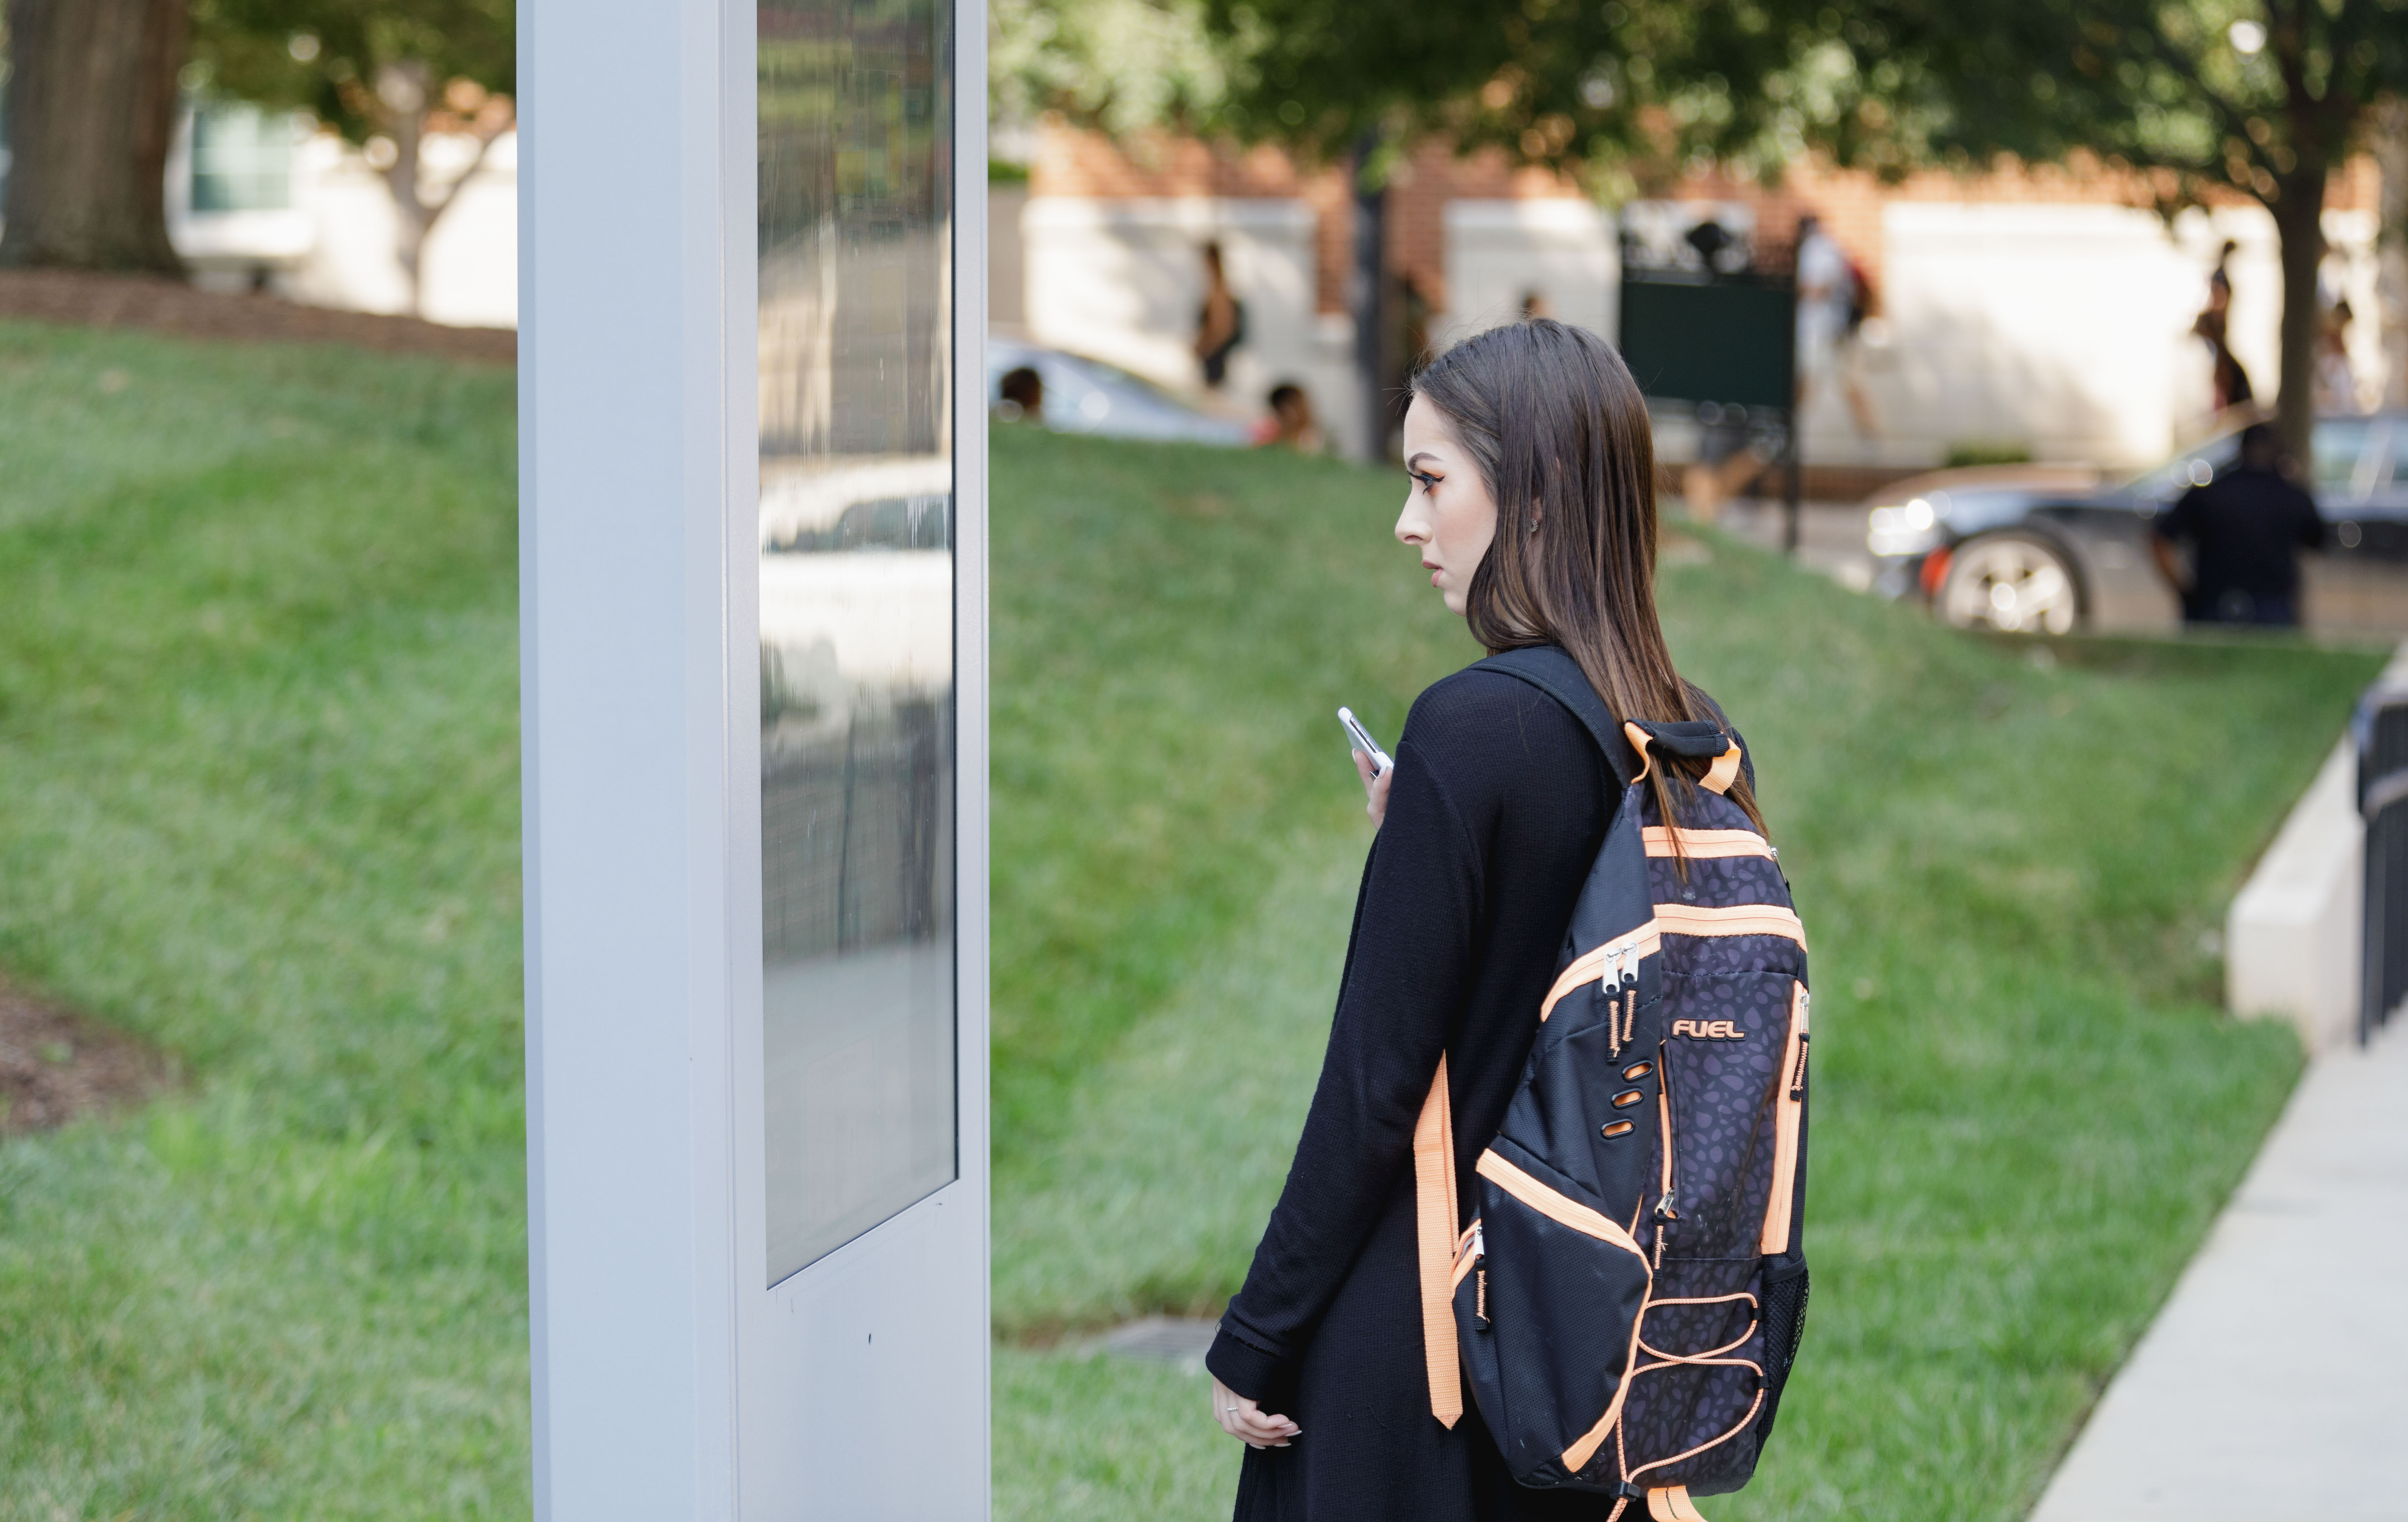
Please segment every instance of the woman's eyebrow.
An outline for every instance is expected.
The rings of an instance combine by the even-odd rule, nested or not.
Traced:
[[[1429,452],[1417,452],[1406,461],[1409,471],[1417,468],[1422,460],[1438,458]]]

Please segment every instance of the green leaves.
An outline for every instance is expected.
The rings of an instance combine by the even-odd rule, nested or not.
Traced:
[[[376,83],[395,65],[420,65],[438,89],[453,80],[466,80],[487,93],[509,93],[515,88],[515,11],[510,0],[194,0],[194,58],[208,89],[263,105],[307,109],[356,142],[380,129]]]

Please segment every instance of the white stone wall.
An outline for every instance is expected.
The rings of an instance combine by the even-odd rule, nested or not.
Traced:
[[[1034,341],[1115,364],[1214,409],[1250,418],[1263,413],[1265,394],[1276,383],[1293,380],[1309,391],[1321,422],[1340,447],[1353,453],[1361,424],[1352,362],[1353,324],[1344,315],[1318,313],[1315,213],[1302,201],[1275,198],[1097,198],[1032,195],[1021,209],[1025,326]],[[1246,341],[1232,354],[1228,380],[1218,396],[1206,394],[1191,347],[1204,291],[1202,246],[1219,241],[1230,284],[1246,309]]]
[[[407,312],[409,292],[396,252],[397,211],[382,179],[356,151],[328,132],[310,135],[295,149],[289,209],[195,214],[190,208],[189,120],[177,143],[167,174],[170,235],[201,285],[224,289],[246,289],[262,278],[278,293],[309,304],[380,312]],[[420,316],[459,325],[515,327],[517,320],[517,140],[512,132],[498,139],[431,232],[423,254]],[[434,187],[449,183],[466,169],[475,154],[473,139],[461,136],[430,138],[423,149],[426,179]]]
[[[2204,421],[2208,396],[2205,351],[2188,331],[2205,301],[2208,273],[2225,237],[2241,242],[2232,264],[2231,344],[2262,398],[2272,398],[2278,380],[2280,279],[2272,218],[2258,208],[2187,212],[2170,227],[2150,212],[2104,206],[1899,202],[1885,208],[1880,306],[1885,343],[1862,343],[1853,362],[1880,429],[1870,439],[1859,435],[1836,387],[1810,398],[1804,440],[1810,460],[1911,464],[1938,459],[1954,442],[2019,441],[2040,457],[2137,467],[2164,457]],[[2373,286],[2372,219],[2361,213],[2328,213],[2329,273],[2362,316],[2353,335],[2361,379],[2380,376],[2381,357]]]
[[[1462,199],[1445,207],[1444,249],[1448,309],[1432,325],[1433,347],[1442,348],[1485,329],[1519,319],[1526,297],[1540,296],[1550,317],[1611,337],[1616,332],[1620,268],[1618,227],[1612,211],[1581,199]]]

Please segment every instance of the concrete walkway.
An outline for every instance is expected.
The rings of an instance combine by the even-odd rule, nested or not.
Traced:
[[[2347,1044],[2315,1061],[2238,1193],[2126,1366],[2120,1371],[2042,1498],[2032,1522],[2408,1522],[2408,1014],[2401,1014],[2367,1053]]]

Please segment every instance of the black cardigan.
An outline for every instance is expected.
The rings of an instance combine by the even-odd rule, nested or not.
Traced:
[[[1398,744],[1386,816],[1367,863],[1326,1057],[1290,1173],[1240,1292],[1230,1303],[1206,1363],[1225,1386],[1298,1423],[1302,1434],[1286,1449],[1246,1450],[1236,1511],[1240,1522],[1311,1522],[1607,1517],[1613,1503],[1596,1495],[1526,1490],[1512,1483],[1472,1402],[1451,1431],[1429,1414],[1415,1253],[1412,1133],[1442,1050],[1448,1057],[1458,1177],[1468,1179],[1516,1089],[1576,897],[1609,825],[1615,788],[1595,744],[1567,710],[1523,682],[1476,668],[1438,682],[1416,701]]]

